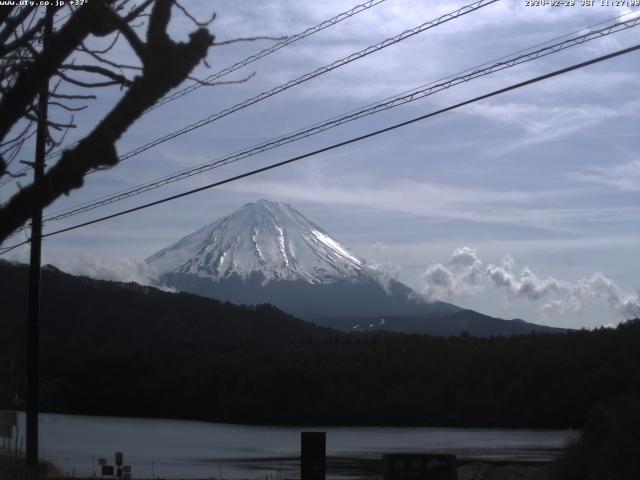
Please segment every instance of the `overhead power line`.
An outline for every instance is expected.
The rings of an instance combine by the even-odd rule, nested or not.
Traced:
[[[43,237],[49,237],[115,218],[168,202],[245,178],[289,164],[332,150],[370,138],[459,108],[480,101],[561,75],[629,53],[640,50],[640,44],[623,49],[576,64],[502,88],[474,98],[399,123],[356,137],[337,143],[297,156],[218,181],[174,195],[85,222],[44,234]],[[0,254],[1,255],[29,242],[27,241],[5,248]]]
[[[258,60],[275,52],[290,44],[319,32],[340,22],[369,9],[387,0],[369,0],[318,24],[299,33],[289,36],[284,39],[265,49],[231,65],[211,75],[205,79],[206,84],[212,82]],[[153,106],[148,109],[147,112],[154,110],[168,103],[184,96],[194,91],[202,86],[202,83],[196,82],[163,98]]]
[[[388,0],[369,0],[322,22],[296,34],[288,36],[269,47],[249,56],[244,59],[226,67],[211,75],[201,82],[195,82],[171,94],[164,97],[157,103],[145,111],[143,115],[148,113],[168,103],[184,96],[196,90],[205,84],[215,81],[237,70],[269,55],[289,45],[339,23],[343,21],[367,10]],[[78,141],[59,149],[51,153],[47,158],[57,157],[64,151],[77,145]]]
[[[24,167],[19,170],[11,175],[6,175],[6,177],[0,181],[0,187],[1,187],[9,183],[10,183],[17,178],[23,176],[32,168],[28,167]]]
[[[386,39],[374,45],[365,48],[289,81],[223,110],[210,115],[196,122],[190,124],[180,129],[158,138],[126,153],[119,158],[120,162],[128,159],[154,147],[223,118],[237,111],[241,110],[287,90],[291,88],[367,56],[371,54],[398,43],[420,33],[433,28],[497,2],[498,0],[477,0],[458,9],[415,27],[404,31],[397,35]]]
[[[154,147],[221,119],[235,112],[267,99],[293,87],[341,67],[425,31],[497,2],[500,0],[478,0],[411,29],[406,30],[395,36],[356,52],[317,69],[257,95],[184,127],[154,140],[132,150],[119,157],[119,163]],[[50,157],[55,157],[61,155],[63,151],[74,146],[76,143],[52,153]],[[93,170],[88,173],[94,173],[101,170]]]
[[[502,57],[496,63],[487,63],[444,78],[393,97],[314,125],[263,143],[205,163],[114,194],[55,213],[45,220],[49,221],[60,220],[129,198],[146,192],[238,161],[319,133],[353,121],[421,99],[457,85],[561,51],[607,35],[631,28],[640,24],[640,17],[618,23],[538,49],[519,55]]]

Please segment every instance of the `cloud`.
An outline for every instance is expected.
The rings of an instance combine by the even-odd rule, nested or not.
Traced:
[[[59,261],[56,266],[66,272],[75,275],[87,276],[96,279],[126,282],[133,282],[145,285],[157,285],[158,281],[158,273],[146,264],[143,260],[134,258],[112,259],[107,259],[91,254],[85,254],[78,257]]]
[[[391,262],[379,262],[374,259],[370,259],[366,262],[370,268],[373,275],[387,293],[391,293],[391,285],[393,281],[398,281],[398,277],[402,269],[400,266]]]
[[[635,207],[610,209],[605,207],[583,208],[543,208],[541,204],[571,197],[574,193],[566,190],[550,191],[526,191],[517,189],[502,191],[487,188],[408,179],[374,178],[366,174],[350,174],[340,171],[339,178],[333,171],[326,175],[322,172],[316,172],[315,178],[300,178],[293,182],[257,179],[228,185],[225,190],[229,192],[258,195],[294,203],[302,201],[328,205],[345,205],[374,209],[383,212],[399,212],[425,217],[497,224],[518,225],[552,231],[572,231],[565,225],[571,222],[598,220],[605,221],[610,219],[612,211],[617,214],[622,211],[635,218],[640,218],[640,209]]]
[[[594,273],[590,278],[582,278],[574,283],[559,280],[552,277],[541,278],[534,274],[529,267],[524,267],[519,275],[515,275],[512,270],[514,264],[512,259],[499,266],[495,265],[488,265],[486,269],[486,276],[492,280],[495,286],[505,290],[510,297],[535,301],[550,297],[557,297],[542,305],[538,310],[543,318],[560,315],[567,312],[579,313],[584,311],[590,304],[600,301],[605,301],[611,310],[626,319],[640,317],[640,294],[624,293],[614,281],[600,273]]]
[[[612,108],[589,104],[568,105],[564,104],[553,106],[519,102],[500,103],[494,101],[475,104],[468,107],[465,112],[477,115],[498,123],[510,125],[518,125],[519,135],[509,142],[488,150],[488,157],[505,155],[534,145],[556,141],[588,128],[594,127],[602,123],[616,118],[628,116],[637,118],[640,102],[626,102]]]
[[[551,277],[543,279],[537,277],[528,267],[524,267],[519,277],[515,275],[506,266],[488,265],[486,269],[486,275],[494,282],[495,286],[505,289],[509,294],[515,297],[522,298],[534,301],[551,294],[559,294],[565,291],[569,286]]]
[[[511,255],[505,255],[500,264],[488,264],[483,269],[483,262],[478,256],[476,250],[469,247],[456,248],[447,264],[438,263],[428,267],[422,276],[424,283],[422,294],[430,301],[464,295],[472,295],[484,290],[483,279],[488,281],[488,285],[505,292],[511,300],[524,300],[532,302],[545,301],[537,310],[544,319],[560,316],[567,313],[581,313],[592,305],[603,302],[622,319],[640,318],[640,291],[634,294],[623,292],[615,281],[598,272],[574,282],[559,280],[551,276],[543,277],[535,274],[527,265],[518,273],[514,272],[515,261]]]
[[[432,274],[451,289],[455,283],[454,266],[448,264],[451,242],[461,246],[472,239],[486,258],[495,262],[503,252],[548,260],[554,248],[582,250],[574,259],[591,273],[601,267],[588,267],[606,255],[617,275],[633,275],[633,263],[623,260],[637,249],[640,208],[614,195],[593,198],[594,185],[622,189],[635,188],[631,174],[611,166],[632,159],[619,157],[621,151],[633,151],[635,142],[633,105],[638,79],[635,56],[627,55],[607,64],[591,67],[441,116],[347,148],[276,171],[230,184],[228,189],[213,190],[62,236],[47,240],[48,261],[55,264],[72,252],[93,251],[106,257],[145,256],[175,239],[231,211],[234,200],[250,201],[263,196],[290,201],[304,213],[307,201],[337,236],[351,236],[357,243],[388,242],[388,250],[378,258],[412,266],[411,280],[415,280],[418,258],[425,264],[442,260],[442,269]],[[87,178],[87,186],[56,202],[52,209],[65,208],[224,155],[467,68],[590,25],[629,9],[531,8],[519,0],[509,0],[495,4],[382,51],[168,143],[118,167]],[[165,108],[136,123],[117,145],[121,153],[243,100],[345,55],[456,8],[448,1],[393,0],[380,5],[281,50],[228,77],[237,79],[255,70],[259,74],[249,82],[228,87],[200,89]],[[400,121],[515,82],[613,50],[638,34],[633,29],[468,83],[404,107],[388,111],[219,170],[185,180],[123,203],[123,208],[176,193],[256,167]],[[291,35],[349,8],[342,2],[249,1],[216,3],[218,18],[212,27],[219,40],[262,34]],[[193,74],[203,78],[265,47],[269,42],[248,42],[210,49],[210,70],[202,66]],[[69,142],[88,132],[99,114],[107,111],[122,92],[100,89],[98,100],[76,118],[79,128],[69,134]],[[194,28],[177,10],[171,23],[176,38],[183,38]],[[207,0],[192,0],[194,14],[205,18],[212,8]],[[365,212],[356,227],[344,213],[350,205]],[[327,165],[317,176],[304,176],[306,165]],[[513,151],[517,152],[490,163],[485,156]],[[503,294],[482,270],[477,278]],[[547,293],[538,302],[559,300],[564,294]],[[496,262],[520,281],[519,269]],[[516,313],[523,317],[533,302],[523,295],[524,308]],[[125,48],[117,52],[118,61],[133,60]],[[574,170],[578,171],[572,182],[565,175]],[[533,269],[541,282],[548,277]],[[425,250],[435,257],[425,262]],[[540,143],[562,139],[564,144]],[[120,209],[115,203],[105,214]]]
[[[83,276],[101,280],[128,282],[133,282],[143,285],[149,285],[166,290],[172,290],[160,286],[159,275],[157,271],[146,264],[143,260],[132,257],[119,259],[106,258],[93,254],[83,254],[79,256],[56,258],[53,265],[63,271],[72,275]],[[25,245],[0,258],[10,262],[29,263],[29,246]],[[44,256],[42,264],[52,263]]]
[[[455,250],[452,255],[450,260],[445,264],[439,263],[431,266],[421,275],[425,285],[420,293],[429,301],[477,293],[479,289],[477,282],[479,274],[481,271],[482,263],[478,258],[476,250],[468,247],[460,247]]]
[[[14,263],[28,263],[30,256],[30,246],[28,243],[8,252],[0,257],[0,260],[3,260]],[[11,245],[8,241],[6,246]]]
[[[581,279],[573,286],[569,304],[578,309],[582,309],[587,301],[600,299],[605,300],[611,308],[627,319],[640,317],[640,291],[635,294],[622,292],[616,283],[611,279],[599,273],[595,273],[589,279]]]
[[[582,172],[573,172],[568,175],[568,179],[580,182],[586,182],[598,184],[623,191],[636,192],[640,191],[640,160],[634,160],[632,161],[610,166],[596,167],[592,167]]]

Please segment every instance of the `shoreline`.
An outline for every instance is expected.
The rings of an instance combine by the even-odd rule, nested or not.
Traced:
[[[109,458],[112,465],[113,452],[124,452],[125,462],[139,478],[151,478],[153,471],[162,478],[219,478],[234,480],[265,478],[265,474],[273,480],[292,479],[299,475],[300,432],[307,429],[296,427],[251,426],[234,424],[215,424],[206,422],[123,417],[101,417],[53,414],[41,414],[41,457],[54,463],[60,471],[71,477],[74,470],[77,478],[90,477],[92,472],[97,470],[96,458]],[[307,430],[327,432],[327,452],[328,478],[345,480],[380,476],[383,453],[424,453],[455,454],[461,467],[460,480],[464,480],[464,472],[471,466],[489,464],[494,472],[510,469],[536,471],[556,460],[575,432],[563,431],[555,432],[489,429],[353,427],[324,428],[316,427]],[[87,442],[82,439],[97,438],[98,442]],[[19,414],[20,425],[25,418]]]
[[[471,480],[482,478],[489,480],[550,480],[555,459],[549,459],[542,461],[526,461],[488,460],[465,458],[459,458],[457,468],[458,480]],[[338,480],[382,480],[382,458],[371,458],[347,456],[327,456],[327,479]],[[294,472],[299,471],[299,457],[288,456],[257,459],[247,459],[240,462],[246,467],[246,463],[254,463],[255,474],[262,478],[273,480],[289,480],[300,479]],[[8,457],[4,452],[0,454],[0,478],[17,478],[24,473],[24,459]],[[97,478],[92,476],[86,477],[65,475],[52,461],[41,460],[41,471],[45,472],[43,478],[51,480],[87,480]],[[280,467],[289,466],[279,477],[263,473],[274,471],[268,465],[257,463],[266,460],[279,461]],[[250,480],[258,477],[227,476],[223,475],[222,480]],[[199,477],[172,477],[171,480],[205,480]],[[148,476],[133,477],[134,480],[148,480]],[[157,476],[161,480],[166,477]],[[206,480],[213,478],[217,477],[207,477]]]
[[[102,414],[80,413],[65,413],[48,409],[41,409],[40,414],[70,417],[80,417],[96,419],[131,420],[150,421],[185,422],[202,423],[209,425],[218,425],[222,426],[276,429],[318,429],[396,429],[412,428],[442,430],[489,431],[497,431],[501,432],[508,431],[518,432],[522,431],[546,433],[571,432],[580,433],[582,429],[574,426],[558,427],[501,426],[497,425],[484,426],[478,425],[471,426],[442,424],[405,424],[401,423],[395,424],[363,424],[351,423],[336,424],[281,422],[283,423],[273,423],[247,422],[200,419],[187,416],[181,418],[177,417],[142,416],[131,414]],[[25,415],[24,410],[15,410],[19,415]],[[0,411],[7,411],[11,409],[0,407]]]

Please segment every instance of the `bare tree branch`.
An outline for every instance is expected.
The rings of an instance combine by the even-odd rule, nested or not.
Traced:
[[[6,19],[9,18],[15,7],[15,5],[7,5],[2,9],[0,9],[0,25],[4,23],[5,23]]]
[[[0,142],[0,147],[3,147],[9,144],[17,141],[29,132],[33,125],[30,121],[20,133],[19,133],[14,137],[1,143]]]
[[[188,78],[193,81],[203,86],[214,86],[225,85],[238,84],[245,83],[256,75],[256,72],[252,72],[252,73],[243,78],[235,80],[222,81],[214,82],[210,82],[190,76]]]
[[[82,95],[74,94],[72,95],[68,94],[64,94],[49,92],[49,96],[53,98],[65,99],[74,100],[90,100],[98,98],[94,95]]]
[[[112,42],[106,47],[102,50],[91,50],[87,49],[83,42],[81,43],[81,47],[80,49],[85,51],[89,53],[89,52],[97,54],[104,54],[109,52],[115,46],[117,42],[120,37],[120,33],[118,30],[114,36],[114,38]]]
[[[84,65],[66,64],[62,64],[60,67],[61,70],[68,70],[81,71],[101,75],[111,79],[115,82],[119,83],[124,86],[130,86],[132,81],[121,75],[117,74],[106,68],[100,66],[94,65]]]
[[[209,20],[203,21],[199,21],[186,9],[176,0],[175,4],[178,9],[189,19],[198,27],[207,27],[215,20],[217,16],[216,12],[212,12],[212,14]]]
[[[21,117],[25,105],[29,104],[34,101],[42,78],[49,78],[54,74],[61,64],[92,31],[105,11],[110,11],[104,0],[92,0],[78,9],[61,29],[52,35],[49,43],[30,65],[26,66],[20,73],[13,87],[0,99],[0,139],[5,137],[12,126]]]
[[[137,7],[134,7],[124,18],[125,21],[128,22],[136,18],[140,17],[145,10],[152,4],[154,0],[145,0],[142,4]]]
[[[71,107],[62,103],[53,101],[50,101],[49,104],[51,106],[56,106],[70,112],[75,112],[83,110],[87,109],[87,105],[83,105],[79,107]]]
[[[209,48],[214,43],[214,38],[205,27],[192,32],[187,43],[177,43],[171,40],[166,31],[171,15],[172,0],[154,0],[147,32],[147,43],[143,43],[123,18],[101,0],[93,0],[88,4],[94,7],[83,18],[89,22],[90,27],[79,25],[78,20],[86,5],[75,11],[70,20],[59,32],[55,44],[45,52],[54,57],[46,62],[42,59],[44,52],[33,63],[45,63],[33,75],[41,74],[52,75],[61,73],[56,71],[70,52],[61,45],[60,36],[63,32],[75,42],[68,49],[77,48],[90,32],[104,34],[106,24],[122,33],[142,61],[143,69],[115,106],[95,127],[91,132],[73,147],[63,152],[59,161],[46,172],[42,182],[24,187],[0,208],[0,241],[6,239],[8,235],[27,221],[36,205],[44,207],[50,204],[58,197],[82,186],[84,177],[89,170],[110,167],[119,162],[114,144],[122,135],[140,116],[173,88],[177,87],[205,57]],[[26,91],[19,96],[12,91],[3,96],[0,106],[0,114],[4,109],[16,119],[11,122],[2,117],[0,121],[0,137],[19,117],[5,102],[6,96],[12,94],[21,100],[21,110],[32,103],[28,88],[24,87]],[[98,20],[91,15],[102,15],[102,27],[96,28],[90,23]],[[67,30],[72,22],[75,26],[73,31]],[[150,1],[142,4],[149,6]]]
[[[14,17],[8,16],[5,21],[5,27],[0,33],[0,44],[4,44],[15,32],[16,30],[33,11],[36,7],[31,6],[26,7],[15,16]]]
[[[147,40],[149,48],[156,51],[157,54],[164,46],[169,46],[171,42],[167,33],[167,29],[171,14],[171,8],[173,4],[173,0],[157,0],[153,6],[151,18],[150,17],[147,33]]]
[[[242,42],[250,42],[264,40],[268,40],[279,41],[284,40],[288,37],[285,36],[283,37],[263,36],[257,36],[253,37],[245,37],[237,38],[220,42],[215,42],[213,46],[220,46],[232,44]]]
[[[4,45],[0,45],[0,55],[4,55],[17,49],[25,45],[31,41],[34,37],[42,28],[46,19],[43,18],[39,21],[25,33],[20,35],[15,41],[6,43]]]
[[[62,133],[59,139],[60,140],[55,140],[55,139],[51,137],[51,142],[48,148],[47,149],[46,154],[48,154],[55,148],[60,146],[64,141],[70,129],[65,129]],[[74,116],[72,115],[69,123],[73,123],[74,119]]]
[[[65,81],[74,85],[79,86],[85,88],[99,88],[117,85],[121,85],[121,82],[114,80],[102,82],[87,82],[78,80],[68,76],[60,71],[55,74]]]
[[[142,70],[142,67],[139,66],[122,64],[114,62],[103,57],[101,53],[97,51],[93,51],[89,49],[82,43],[78,50],[89,55],[100,62],[122,70],[123,69],[138,70]]]
[[[144,60],[148,55],[147,47],[128,23],[115,12],[109,12],[109,17],[115,27],[126,39],[138,57],[144,62]]]
[[[66,123],[64,124],[52,121],[51,119],[46,121],[47,126],[60,131],[70,128],[74,128],[77,126],[72,123]],[[35,114],[25,113],[24,117],[35,122],[38,120]]]

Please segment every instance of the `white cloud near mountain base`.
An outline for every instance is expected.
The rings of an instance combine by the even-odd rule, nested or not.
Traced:
[[[468,247],[460,247],[454,251],[449,261],[445,264],[439,263],[431,266],[423,273],[422,278],[424,282],[424,287],[422,293],[426,299],[430,301],[441,298],[446,298],[454,296],[469,295],[475,294],[479,291],[478,278],[481,273],[482,262],[478,258],[476,250]]]
[[[427,267],[422,276],[424,284],[422,292],[426,299],[431,300],[453,299],[460,296],[477,294],[491,288],[504,292],[510,301],[523,300],[533,302],[546,302],[537,309],[542,318],[557,317],[567,313],[579,314],[591,306],[604,303],[621,319],[640,318],[640,291],[635,293],[624,292],[614,280],[598,272],[594,273],[590,276],[571,282],[537,274],[529,266],[524,266],[518,274],[515,270],[515,262],[512,256],[507,254],[499,264],[484,264],[475,250],[468,246],[455,249],[450,260],[446,263],[437,263]]]
[[[157,285],[157,272],[142,260],[134,258],[112,259],[106,259],[93,254],[84,254],[74,258],[67,258],[57,262],[56,266],[66,272],[75,275],[85,276],[96,279],[105,280],[127,282],[133,282],[145,285]]]

